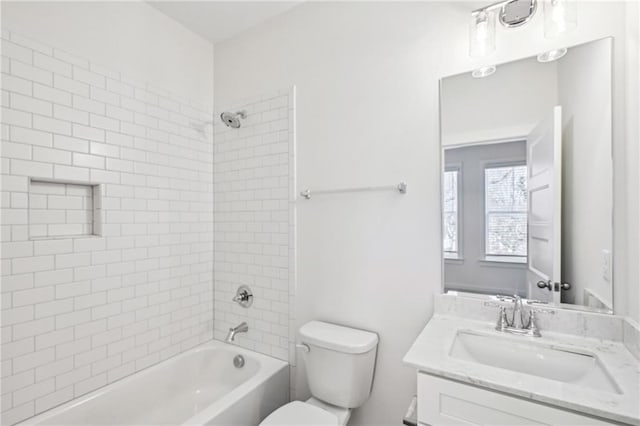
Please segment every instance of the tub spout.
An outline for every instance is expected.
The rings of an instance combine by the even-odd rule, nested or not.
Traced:
[[[236,334],[240,333],[244,333],[248,332],[248,326],[246,322],[242,322],[242,323],[235,327],[230,328],[226,338],[225,341],[228,343],[234,342]]]

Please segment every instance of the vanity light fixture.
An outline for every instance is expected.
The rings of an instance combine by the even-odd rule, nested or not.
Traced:
[[[525,24],[531,20],[537,9],[537,0],[503,0],[498,2],[471,12],[470,33],[470,55],[473,57],[486,56],[495,50],[496,16],[497,15],[501,24],[507,28],[518,27]]]
[[[500,23],[507,28],[517,27],[523,25],[531,20],[537,8],[537,0],[504,0],[476,10],[471,12],[469,54],[473,57],[481,57],[489,55],[495,51],[496,43],[496,16],[498,16]],[[485,66],[472,71],[472,77],[477,78],[482,78],[492,75],[496,70],[496,66]]]
[[[563,34],[577,27],[577,11],[576,0],[502,0],[485,7],[471,11],[469,55],[473,57],[479,57],[486,56],[495,51],[496,43],[496,15],[501,24],[506,28],[512,28],[521,26],[531,21],[537,10],[539,1],[543,1],[544,17],[544,33],[546,38],[553,38]],[[561,53],[560,50],[549,52],[548,60],[555,60],[562,56],[566,51]]]

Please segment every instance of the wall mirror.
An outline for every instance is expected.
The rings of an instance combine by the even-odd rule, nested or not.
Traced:
[[[443,252],[445,290],[491,295],[502,294],[519,296],[548,303],[585,307],[609,312],[613,311],[612,209],[612,38],[607,38],[568,48],[561,58],[551,61],[546,54],[498,65],[494,74],[475,79],[470,72],[441,79],[441,112]]]

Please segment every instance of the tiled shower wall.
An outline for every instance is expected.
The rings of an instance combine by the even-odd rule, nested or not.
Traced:
[[[213,314],[213,148],[210,109],[132,80],[81,58],[13,34],[3,33],[2,48],[2,351],[2,424],[11,424],[110,383],[212,338]],[[99,186],[101,236],[34,238],[29,232],[29,201],[30,179]],[[56,209],[69,212],[74,207],[58,197]]]
[[[215,339],[224,339],[229,329],[246,320],[250,332],[236,336],[238,345],[293,363],[295,359],[293,351],[294,331],[293,299],[295,294],[295,181],[295,149],[294,109],[295,93],[294,88],[267,94],[222,108],[217,107],[216,118],[223,111],[246,111],[246,116],[239,129],[228,128],[218,118],[215,122],[214,189],[215,245],[214,261],[215,279]],[[244,284],[251,288],[255,296],[253,305],[247,310],[232,301],[237,288]]]

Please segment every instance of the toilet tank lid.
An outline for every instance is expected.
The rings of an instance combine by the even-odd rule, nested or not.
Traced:
[[[302,342],[308,344],[345,353],[359,354],[368,352],[374,348],[378,342],[378,336],[376,333],[338,325],[320,321],[310,321],[302,326],[299,331]]]

